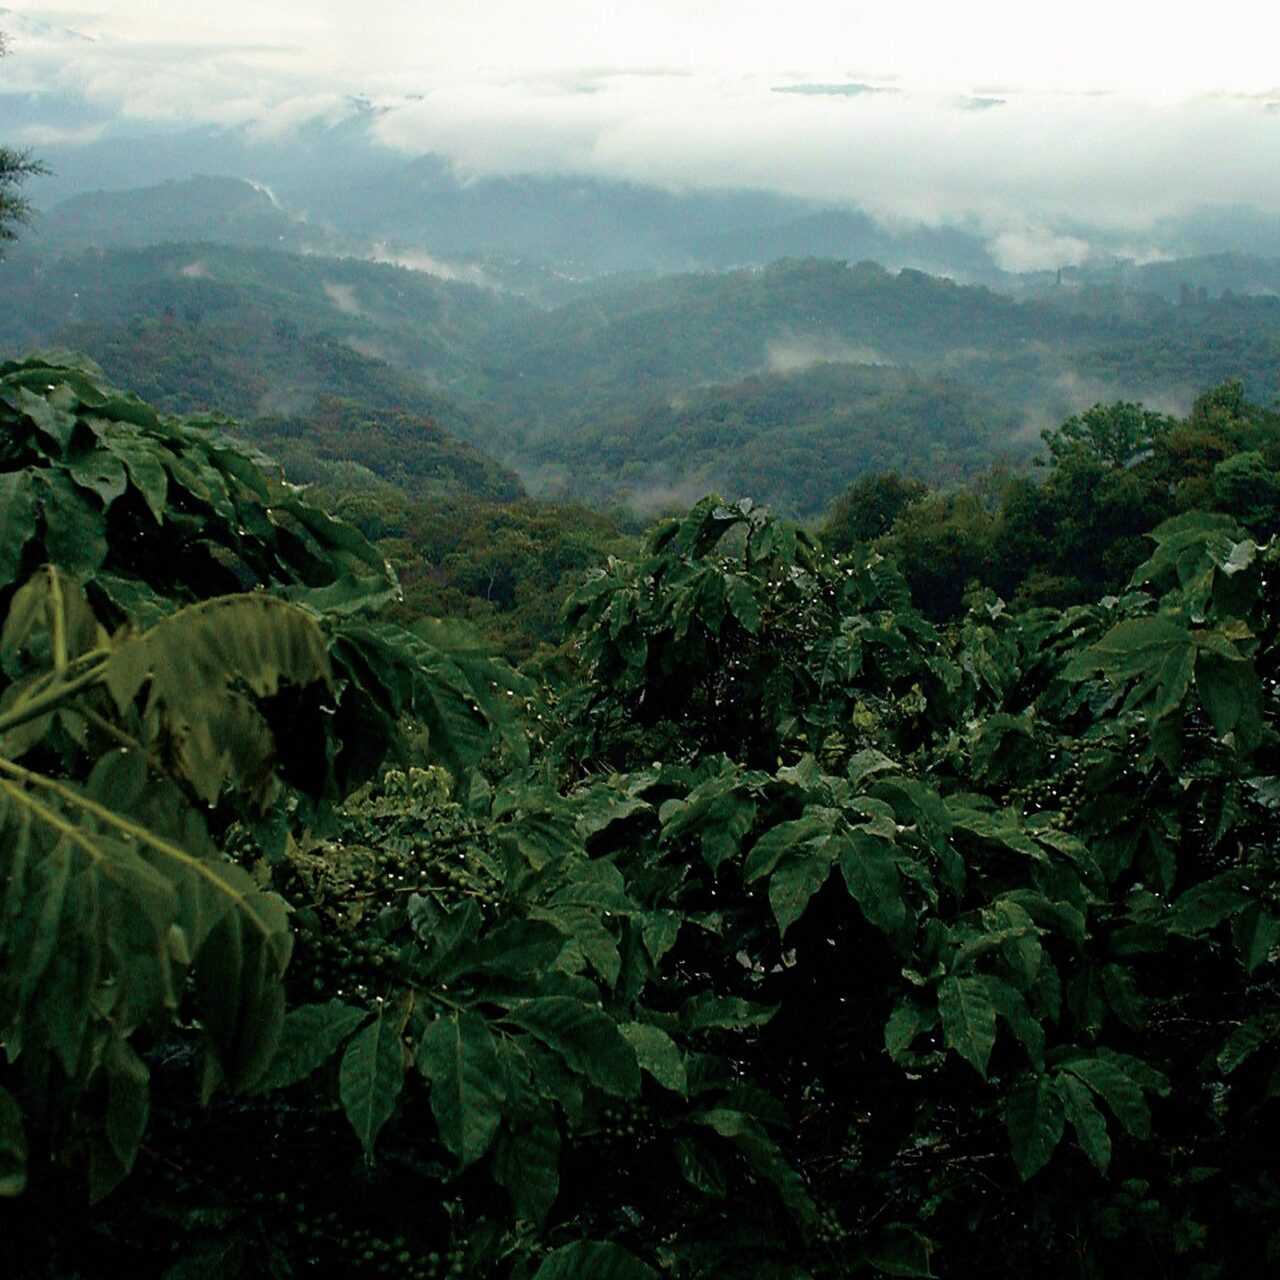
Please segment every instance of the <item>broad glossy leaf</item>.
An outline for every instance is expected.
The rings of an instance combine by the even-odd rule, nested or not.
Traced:
[[[690,1031],[713,1029],[739,1030],[743,1028],[766,1025],[777,1011],[777,1006],[768,1006],[747,1001],[739,997],[721,997],[705,995],[692,997],[687,1001],[681,1012],[681,1023]]]
[[[1064,1134],[1065,1116],[1060,1095],[1053,1082],[1043,1075],[1037,1075],[1014,1090],[1009,1096],[1005,1109],[1005,1117],[1015,1164],[1023,1181],[1030,1179],[1046,1164]]]
[[[1193,936],[1213,928],[1226,919],[1253,906],[1255,897],[1243,888],[1245,877],[1241,871],[1231,871],[1202,882],[1180,896],[1175,902],[1170,921],[1170,928],[1177,933]]]
[[[722,1199],[727,1195],[728,1179],[722,1162],[706,1143],[689,1136],[680,1135],[675,1139],[675,1154],[682,1176],[695,1189],[715,1199]]]
[[[1268,960],[1271,952],[1280,942],[1280,920],[1259,903],[1253,903],[1233,919],[1233,937],[1246,972],[1251,973]]]
[[[24,471],[0,473],[0,585],[6,585],[16,579],[22,564],[24,548],[36,535],[36,497],[30,477]]]
[[[736,575],[729,575],[726,580],[726,595],[730,611],[748,633],[754,635],[758,633],[762,624],[762,614],[756,594],[755,584],[749,579]]]
[[[107,557],[108,545],[101,517],[89,499],[62,472],[42,471],[38,473],[41,504],[45,527],[44,558],[71,573],[89,574],[98,569]]]
[[[264,1075],[276,1053],[284,1021],[284,990],[282,980],[292,942],[283,905],[278,899],[249,888],[252,879],[231,864],[209,864],[202,873],[192,867],[183,908],[195,897],[203,900],[191,913],[184,912],[188,922],[184,930],[195,954],[194,971],[201,1020],[231,1089],[249,1089]],[[205,919],[218,917],[201,944],[198,940]]]
[[[885,1047],[893,1061],[900,1061],[908,1051],[919,1034],[936,1024],[937,1018],[933,1011],[924,1009],[906,1000],[895,1007],[886,1024],[884,1036]]]
[[[568,1066],[608,1093],[623,1097],[635,1097],[640,1086],[639,1069],[634,1051],[621,1034],[616,1024],[600,1009],[568,997],[546,997],[521,1004],[509,1012],[507,1020],[533,1035],[560,1056]]]
[[[767,831],[755,842],[746,858],[743,869],[744,882],[750,883],[772,872],[787,854],[809,847],[830,835],[836,818],[833,811],[827,810],[816,814],[807,815],[797,820],[780,823]],[[829,856],[825,863],[829,867],[831,860]]]
[[[67,472],[77,484],[95,494],[101,502],[104,512],[109,509],[113,502],[124,494],[129,484],[124,464],[115,454],[104,448],[96,448],[73,459],[68,466]]]
[[[364,1150],[367,1159],[371,1160],[374,1144],[381,1129],[393,1113],[403,1086],[406,1058],[402,1036],[408,1007],[401,1001],[383,1001],[375,1007],[373,1020],[350,1040],[344,1053],[339,1074],[339,1095],[346,1114]]]
[[[488,1149],[499,1126],[506,1097],[494,1039],[483,1018],[466,1011],[439,1018],[428,1025],[419,1042],[415,1060],[419,1071],[431,1082],[430,1103],[442,1141],[464,1167],[479,1159]]]
[[[1144,1139],[1150,1136],[1150,1113],[1141,1086],[1114,1062],[1101,1057],[1075,1059],[1059,1064],[1059,1070],[1076,1076],[1104,1101],[1125,1129],[1134,1137]]]
[[[960,1054],[985,1080],[987,1064],[994,1044],[996,1031],[996,1011],[986,980],[981,977],[946,977],[938,984],[938,1005],[946,1044]]]
[[[101,1200],[121,1182],[132,1169],[146,1126],[149,1113],[149,1074],[146,1066],[129,1045],[117,1037],[110,1042],[105,1059],[108,1080],[104,1143],[93,1152],[90,1167],[90,1198],[93,1203]]]
[[[1090,1090],[1076,1077],[1064,1072],[1057,1077],[1056,1082],[1062,1101],[1066,1119],[1071,1122],[1081,1147],[1100,1173],[1106,1174],[1111,1158],[1111,1144],[1104,1117],[1095,1104]]]
[[[807,845],[800,851],[787,855],[775,869],[769,881],[769,898],[780,935],[784,938],[789,928],[801,918],[811,900],[821,889],[829,877],[836,851],[830,838],[824,838]]]
[[[1025,1048],[1035,1070],[1044,1070],[1045,1033],[1041,1023],[1031,1012],[1022,993],[1009,984],[989,975],[985,979],[988,992],[999,1015]]]
[[[892,846],[881,838],[854,831],[840,856],[840,865],[847,888],[869,923],[887,933],[894,934],[900,932],[906,923],[907,913],[902,894],[902,885]]]
[[[665,1088],[682,1096],[687,1096],[688,1082],[683,1055],[674,1041],[659,1027],[633,1022],[621,1025],[619,1029],[635,1053],[639,1066]]]
[[[265,1073],[255,1086],[256,1093],[284,1088],[306,1078],[334,1055],[342,1043],[368,1016],[368,1010],[346,1005],[335,999],[321,1005],[308,1005],[290,1010],[285,1017],[277,1050]]]

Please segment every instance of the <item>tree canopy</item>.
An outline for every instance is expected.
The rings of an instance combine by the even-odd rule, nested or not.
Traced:
[[[1273,422],[1224,389],[1155,441],[1152,461],[1086,460],[1128,479],[1175,456],[1201,458],[1185,432],[1233,431],[1241,448],[1184,478],[1219,508],[1155,509],[1117,591],[1063,605],[1005,600],[977,585],[956,612],[930,620],[914,598],[911,542],[840,553],[748,501],[709,497],[587,573],[565,603],[566,658],[539,684],[426,620],[407,630],[378,620],[397,583],[360,532],[309,506],[210,423],[169,418],[106,386],[95,369],[44,356],[0,367],[0,671],[0,1045],[0,1247],[29,1274],[354,1275],[823,1280],[849,1276],[1265,1275],[1280,1250],[1280,1201],[1272,1161],[1280,1049],[1276,550],[1253,514],[1275,489]],[[1060,514],[1091,498],[1073,446],[1045,482]],[[1078,553],[1101,526],[1077,520]]]

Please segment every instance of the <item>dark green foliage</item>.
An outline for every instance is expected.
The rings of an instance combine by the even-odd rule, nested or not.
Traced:
[[[254,748],[215,760],[166,747],[146,760],[55,723],[9,750],[39,754],[44,784],[0,760],[29,888],[4,923],[16,938],[12,1002],[48,1048],[55,1083],[79,1042],[118,1008],[156,1011],[107,1043],[78,1115],[90,1116],[89,1184],[110,1194],[93,1217],[67,1210],[56,1241],[32,1214],[6,1222],[6,1249],[41,1246],[51,1274],[102,1272],[105,1258],[154,1272],[199,1273],[640,1277],[1063,1276],[1267,1275],[1280,1247],[1280,1198],[1272,1173],[1280,1054],[1276,578],[1264,507],[1274,424],[1227,388],[1202,400],[1188,423],[1138,421],[1152,454],[1133,459],[1128,406],[1067,431],[1045,485],[910,503],[894,525],[927,533],[966,522],[998,574],[1010,503],[1055,502],[1056,524],[1025,523],[1066,557],[1109,528],[1119,541],[1078,566],[1077,604],[1023,607],[980,589],[935,624],[922,616],[907,583],[924,568],[895,531],[903,571],[865,543],[841,558],[750,502],[710,498],[652,530],[640,554],[596,568],[567,600],[569,674],[544,690],[425,626],[412,631],[317,607],[358,605],[361,594],[312,549],[308,579],[286,580],[295,542],[266,537],[238,552],[247,565],[278,565],[249,662],[236,603],[183,604],[155,577],[158,623],[137,633],[101,630],[93,566],[53,605],[69,575],[45,569],[9,605],[10,677],[31,701],[58,686],[57,714],[88,707],[117,731],[177,735],[179,663],[207,673],[185,683],[211,725],[237,697],[254,713],[221,736]],[[213,769],[219,883],[296,910],[268,935],[293,948],[290,966],[259,964],[244,907],[225,908],[191,960],[189,937],[105,802],[147,782],[198,803]],[[271,778],[261,750],[274,696],[305,681],[338,704],[328,756],[388,740],[402,714],[426,723],[438,766],[384,772],[319,830],[257,813],[277,785],[304,801],[311,776]],[[46,530],[45,494],[74,489],[91,518],[132,500],[144,528],[154,472],[115,471],[82,432],[86,390],[12,397],[24,475],[60,477],[8,483],[1,531],[16,573]],[[0,1083],[0,1188],[29,1205],[76,1204],[47,1155],[45,1095],[10,1065]],[[134,878],[110,882],[120,907],[97,952],[48,944],[82,909],[75,851],[114,840]],[[369,568],[366,544],[287,498],[280,520]],[[34,839],[45,790],[76,816],[68,850]],[[104,644],[118,667],[98,695],[63,688]],[[1221,493],[1249,495],[1248,511],[1193,509],[1234,456]],[[77,1018],[30,998],[42,983],[82,993]],[[208,620],[228,609],[223,667],[205,664]],[[1105,567],[1120,591],[1091,599],[1084,582]],[[102,1014],[104,965],[126,978]],[[254,1034],[242,1012],[256,1000],[271,1035]],[[203,460],[197,428],[167,424]],[[36,720],[4,702],[10,734]],[[166,638],[189,626],[190,648],[174,655]],[[212,1040],[213,1078],[194,1049]],[[1137,496],[1098,490],[1108,475]],[[234,654],[243,682],[220,678]]]
[[[792,516],[812,517],[821,512],[854,476],[897,468],[942,483],[971,477],[998,457],[1029,457],[1032,444],[1020,434],[1021,413],[954,378],[928,377],[880,364],[811,362],[802,371],[754,376],[728,385],[690,391],[636,410],[633,402],[595,413],[572,434],[572,463],[564,463],[567,440],[560,433],[523,446],[526,463],[552,491],[591,501],[631,502],[645,509],[679,507],[676,495],[716,489],[732,493],[767,493],[771,505]]]

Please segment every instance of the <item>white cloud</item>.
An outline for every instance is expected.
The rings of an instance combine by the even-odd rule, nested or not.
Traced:
[[[1081,251],[1077,242],[1039,230],[1063,219],[1139,231],[1157,218],[1206,201],[1237,201],[1280,212],[1280,112],[1274,56],[1280,11],[1249,0],[1219,0],[1209,22],[1202,5],[1079,0],[1069,14],[1016,0],[975,0],[965,7],[906,0],[893,7],[826,0],[650,0],[367,0],[355,10],[348,0],[222,0],[217,6],[157,5],[151,0],[103,0],[90,11],[67,12],[15,0],[0,21],[13,37],[13,55],[0,64],[0,91],[77,95],[112,120],[249,125],[252,138],[277,139],[307,119],[338,120],[351,93],[366,94],[388,109],[376,126],[380,140],[407,153],[437,150],[472,172],[570,169],[673,186],[757,186],[862,205],[882,217],[942,221],[973,215],[988,229],[994,252],[1008,262],[1071,262]],[[36,146],[94,139],[89,125],[24,125]],[[856,83],[902,92],[838,96],[773,93],[775,87]]]
[[[1005,271],[1018,272],[1046,270],[1083,264],[1088,258],[1090,247],[1087,241],[1075,237],[1058,235],[1042,227],[1026,226],[998,232],[989,243],[989,248],[996,265]]]

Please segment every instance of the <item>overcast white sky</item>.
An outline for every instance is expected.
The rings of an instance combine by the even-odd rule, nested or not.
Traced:
[[[402,104],[381,123],[383,141],[409,151],[440,150],[472,169],[569,168],[675,184],[764,185],[810,195],[856,200],[883,214],[935,218],[973,213],[1013,234],[1043,218],[1074,216],[1127,225],[1206,200],[1239,200],[1280,213],[1280,8],[1270,0],[1076,0],[1049,5],[1032,0],[878,0],[877,4],[814,0],[485,0],[91,0],[81,10],[10,0],[0,23],[12,35],[12,56],[0,65],[0,91],[54,87],[83,92],[107,114],[176,121],[259,122],[276,131],[309,114],[338,109],[342,94],[357,92]],[[778,87],[853,84],[884,91],[851,96],[774,92]],[[69,40],[64,28],[94,38]]]
[[[280,63],[301,71],[348,76],[508,75],[589,66],[646,68],[661,65],[703,72],[778,75],[895,76],[915,86],[978,90],[989,86],[1126,90],[1163,97],[1211,91],[1267,92],[1277,85],[1276,49],[1280,18],[1268,0],[1079,0],[1051,5],[1028,0],[903,0],[864,3],[833,0],[393,0],[105,0],[69,10],[27,0],[10,0],[11,11],[99,37],[145,43],[222,46],[271,45],[281,48]]]

